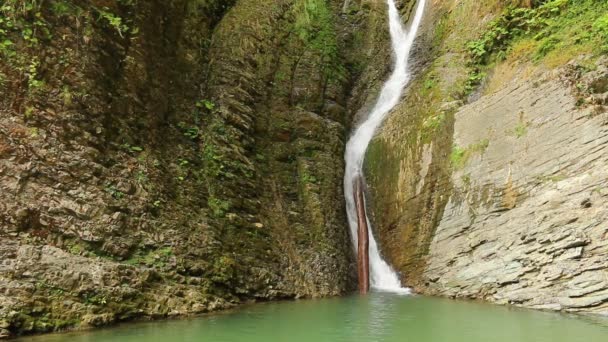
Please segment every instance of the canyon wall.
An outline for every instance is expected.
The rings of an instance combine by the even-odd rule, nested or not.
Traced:
[[[356,280],[342,197],[343,151],[352,116],[346,102],[365,102],[369,86],[383,79],[385,68],[377,72],[369,65],[380,55],[388,62],[391,54],[380,47],[387,43],[385,4],[375,1],[351,1],[346,7],[342,1],[306,0],[183,0],[161,1],[108,0],[5,1],[0,10],[0,210],[0,337],[99,326],[121,321],[195,314],[230,307],[244,302],[288,298],[334,296],[354,290]]]
[[[607,124],[608,68],[605,43],[608,37],[602,23],[605,4],[595,1],[544,1],[531,8],[518,6],[517,2],[448,1],[429,5],[426,28],[419,38],[416,56],[418,76],[371,146],[367,156],[366,169],[375,228],[386,257],[400,273],[404,283],[423,293],[459,298],[469,298],[541,309],[608,314],[608,217]]]

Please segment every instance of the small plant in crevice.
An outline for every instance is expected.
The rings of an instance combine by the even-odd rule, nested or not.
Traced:
[[[301,182],[304,184],[316,184],[318,181],[318,179],[313,175],[306,171],[304,172],[303,172],[300,178]]]
[[[90,294],[86,293],[82,295],[83,302],[88,305],[105,306],[108,302],[106,296],[98,294]]]
[[[127,152],[136,153],[143,152],[144,150],[142,147],[138,146],[134,146],[127,143],[125,143],[119,146]]]
[[[7,79],[4,73],[0,72],[0,90],[4,90],[5,87],[7,82]]]
[[[44,82],[38,78],[38,69],[40,65],[38,58],[34,58],[30,63],[27,69],[26,73],[28,81],[28,90],[31,92],[38,90],[44,86]]]
[[[201,132],[199,128],[196,126],[190,126],[184,122],[182,121],[177,124],[177,127],[181,129],[183,136],[184,136],[191,140],[197,140],[200,136]]]
[[[480,69],[478,68],[474,68],[472,72],[469,75],[465,83],[465,88],[464,86],[465,94],[467,95],[473,92],[481,83],[485,78],[488,75],[484,72],[480,71]]]
[[[451,164],[454,169],[459,169],[463,168],[466,164],[470,157],[481,154],[485,153],[490,143],[489,139],[483,139],[475,143],[470,145],[466,147],[461,147],[457,145],[453,145],[452,151],[450,155],[450,160]]]
[[[441,126],[445,123],[446,119],[446,113],[438,113],[428,117],[423,121],[422,125],[421,134],[423,141],[428,141],[428,139],[432,137],[433,133],[437,132]]]
[[[528,128],[529,124],[525,119],[525,115],[524,111],[519,113],[519,118],[517,126],[514,128],[513,132],[514,134],[517,139],[524,137],[528,132]]]
[[[130,265],[145,265],[151,267],[155,267],[162,268],[166,266],[170,261],[171,257],[175,255],[172,247],[161,247],[163,248],[153,249],[154,250],[139,249],[128,259],[123,262]]]
[[[124,193],[118,189],[115,185],[111,184],[107,184],[105,188],[105,191],[109,194],[115,199],[119,200],[124,198],[125,197],[125,193]]]
[[[219,199],[219,198],[214,197],[210,197],[208,200],[208,206],[211,211],[212,215],[216,218],[223,218],[231,207],[231,203],[228,201]]]
[[[453,167],[458,168],[462,166],[464,166],[465,156],[466,150],[460,146],[454,145],[452,149],[452,151],[450,155],[450,161]]]
[[[141,185],[145,184],[149,180],[147,175],[145,171],[141,170],[139,170],[136,174],[135,178],[136,178],[137,183],[138,183]]]
[[[519,139],[520,138],[521,138],[527,134],[528,129],[526,124],[522,122],[521,122],[515,127],[514,131],[515,137]]]
[[[202,109],[204,108],[205,109],[209,111],[211,111],[215,109],[216,107],[215,103],[207,99],[204,99],[196,102],[196,107]]]
[[[103,7],[103,9],[98,9],[99,19],[104,21],[118,33],[121,38],[124,38],[124,34],[129,32],[129,26],[125,23],[121,17],[110,12],[109,7]]]

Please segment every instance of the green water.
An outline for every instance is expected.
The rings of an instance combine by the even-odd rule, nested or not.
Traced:
[[[233,312],[186,320],[131,324],[93,332],[51,335],[23,339],[18,342],[204,342],[267,341],[312,342],[375,342],[380,341],[419,342],[559,342],[608,342],[608,319],[579,317],[559,314],[516,309],[483,304],[422,297],[411,297],[377,293],[366,297],[355,296],[345,298],[250,305]]]

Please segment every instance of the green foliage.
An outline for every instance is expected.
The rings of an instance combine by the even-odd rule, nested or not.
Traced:
[[[330,79],[343,79],[346,72],[340,57],[338,43],[334,26],[335,19],[331,10],[325,0],[299,0],[296,4],[295,8],[296,12],[296,21],[294,27],[295,32],[305,45],[320,55],[321,59],[321,69],[324,75]]]
[[[144,171],[140,170],[141,171],[138,171],[136,175],[136,179],[139,184],[143,184],[147,182],[148,181],[148,177]]]
[[[68,1],[59,0],[57,1],[53,1],[51,4],[51,9],[53,13],[54,14],[58,17],[66,16],[72,13],[74,9],[73,5],[67,2]]]
[[[180,128],[184,136],[193,141],[198,140],[201,136],[201,131],[200,127],[202,122],[202,118],[203,114],[211,114],[215,112],[216,108],[216,104],[210,100],[204,99],[196,102],[195,105],[195,109],[191,112],[192,121],[191,123],[187,123],[183,121],[179,122],[177,126]]]
[[[436,79],[432,78],[426,78],[424,82],[424,88],[429,89],[430,89],[436,86],[437,82]]]
[[[494,61],[500,61],[506,58],[514,41],[530,40],[529,44],[534,50],[530,57],[537,62],[544,59],[554,51],[564,51],[559,58],[554,57],[553,65],[559,65],[584,52],[578,51],[599,50],[608,51],[608,15],[605,14],[608,9],[608,2],[591,0],[545,0],[536,2],[536,7],[532,8],[507,7],[502,14],[490,23],[479,39],[471,41],[466,45],[471,61],[470,65],[471,74],[465,85],[465,93],[469,93],[478,86],[485,75],[482,69]]]
[[[451,164],[454,169],[458,169],[463,168],[466,164],[470,157],[477,154],[483,154],[489,146],[489,139],[484,139],[474,144],[470,145],[465,148],[455,145],[453,147],[450,157]]]
[[[515,127],[514,131],[515,135],[518,139],[526,135],[528,129],[526,124],[522,122]]]
[[[144,265],[150,267],[157,267],[161,268],[167,265],[170,259],[174,254],[172,247],[164,247],[159,249],[151,250],[139,250],[129,259],[124,262],[131,265]]]
[[[104,190],[114,198],[118,200],[122,199],[125,195],[122,191],[118,190],[116,186],[112,184],[107,184]]]
[[[608,52],[608,13],[607,13],[595,21],[593,25],[593,29],[595,33],[599,35],[603,43],[601,47],[604,52]]]
[[[303,171],[301,175],[300,180],[302,184],[314,184],[318,182],[318,179],[313,175],[306,171]]]
[[[133,146],[127,143],[125,143],[121,145],[122,146],[120,147],[129,152],[136,153],[143,152],[144,150],[142,147],[138,146]]]
[[[201,100],[196,102],[196,107],[199,108],[204,108],[210,111],[214,110],[216,106],[212,101],[205,99]]]
[[[211,280],[214,282],[228,285],[234,277],[236,269],[236,262],[233,258],[226,256],[222,256],[216,259],[213,265],[213,271],[211,275]]]
[[[119,36],[124,38],[124,34],[129,32],[129,26],[125,23],[121,17],[110,12],[109,8],[103,6],[103,9],[98,9],[99,17],[100,21],[102,19],[119,34]]]
[[[200,136],[200,129],[196,126],[189,126],[184,122],[179,122],[177,126],[181,129],[184,136],[192,140],[197,140]]]
[[[535,60],[539,60],[544,57],[550,52],[554,50],[559,42],[560,42],[558,38],[553,37],[549,37],[549,38],[544,39],[539,46],[533,58]]]
[[[42,1],[32,0],[6,0],[0,7],[0,12],[2,15],[0,18],[0,40],[5,49],[14,44],[8,37],[11,33],[15,33],[19,35],[28,46],[33,47],[37,46],[41,39],[49,40],[52,38],[46,21],[42,15]]]
[[[492,21],[479,39],[472,41],[467,44],[467,48],[472,59],[475,64],[485,64],[493,53],[506,49],[515,37],[545,28],[550,24],[549,19],[561,13],[564,8],[568,3],[568,0],[551,0],[543,4],[536,8],[521,8],[510,6],[496,19]]]
[[[0,72],[0,91],[4,90],[4,89],[6,86],[7,81],[6,77],[4,73]]]
[[[449,33],[448,14],[446,11],[441,18],[440,18],[435,26],[434,30],[433,43],[432,45],[437,48],[445,39]]]
[[[213,144],[208,144],[204,147],[203,154],[203,160],[205,165],[205,169],[208,174],[212,177],[216,177],[220,176],[225,166],[222,163],[222,155],[218,151],[217,147]]]
[[[466,150],[456,145],[454,145],[452,151],[450,155],[450,160],[453,167],[458,168],[464,166],[465,156],[465,154]]]
[[[83,302],[88,305],[105,306],[108,302],[106,296],[99,294],[90,294],[86,293],[82,295]]]
[[[428,117],[423,121],[422,125],[421,134],[424,141],[428,141],[432,136],[432,134],[436,132],[444,123],[446,119],[446,115],[442,113],[438,113],[440,114],[435,114]]]
[[[34,91],[43,87],[44,83],[44,81],[38,79],[38,68],[40,65],[38,58],[34,58],[29,65],[27,72],[28,84],[28,88],[30,91]]]
[[[14,57],[16,53],[13,46],[13,42],[9,39],[5,39],[1,41],[0,42],[0,54],[5,58],[9,58]],[[0,17],[0,25],[4,19]]]
[[[211,211],[212,215],[217,218],[221,218],[225,216],[227,212],[231,207],[231,203],[228,201],[222,200],[218,198],[214,197],[210,197],[208,200],[208,206]]]
[[[477,68],[475,68],[469,75],[469,76],[465,83],[465,92],[468,94],[472,92],[482,81],[486,76],[486,73],[481,71]]]

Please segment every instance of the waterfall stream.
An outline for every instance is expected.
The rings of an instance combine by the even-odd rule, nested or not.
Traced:
[[[411,76],[408,69],[409,56],[423,15],[426,0],[418,0],[411,26],[408,31],[404,28],[398,11],[393,0],[387,0],[389,20],[390,33],[394,58],[394,70],[384,85],[374,107],[367,117],[354,132],[347,144],[345,156],[346,166],[344,184],[344,188],[348,218],[352,239],[356,250],[357,247],[357,215],[354,197],[354,183],[357,178],[362,175],[362,166],[367,148],[376,131],[386,116],[399,102],[404,88],[410,80]],[[371,287],[376,290],[402,293],[407,294],[410,290],[402,287],[397,273],[382,259],[368,219],[369,235],[369,258]]]

